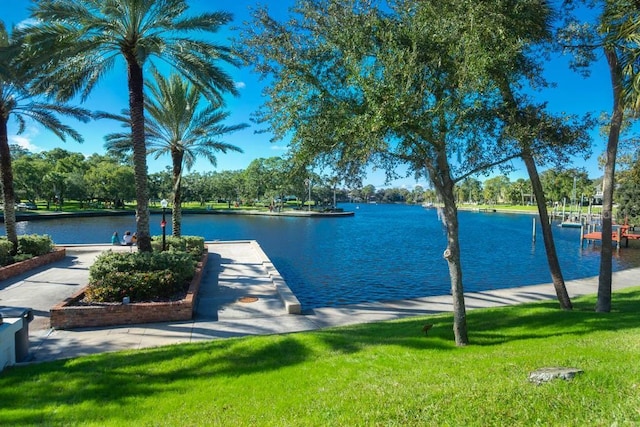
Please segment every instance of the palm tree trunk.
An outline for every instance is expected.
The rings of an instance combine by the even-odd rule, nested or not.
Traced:
[[[0,179],[3,191],[4,214],[5,232],[8,240],[13,244],[12,255],[17,254],[18,242],[16,227],[15,204],[15,194],[13,184],[12,162],[11,161],[10,148],[8,142],[8,134],[7,119],[0,116]]]
[[[531,182],[533,191],[535,195],[542,229],[548,265],[558,300],[562,309],[567,310],[572,310],[572,303],[568,294],[557,255],[551,227],[546,205],[546,200],[543,189],[535,163],[530,153],[527,150],[522,156],[526,166]]]
[[[622,90],[622,72],[620,68],[616,51],[612,48],[605,48],[605,54],[608,63],[612,85],[614,102],[606,151],[606,158],[603,181],[602,231],[600,267],[596,307],[596,312],[610,312],[611,308],[612,278],[612,259],[613,249],[612,234],[613,226],[612,222],[613,202],[613,193],[615,181],[615,164],[620,131],[623,119]]]
[[[138,250],[144,252],[151,252],[152,250],[150,234],[148,197],[146,149],[144,115],[143,75],[142,68],[138,63],[134,54],[125,55],[127,60],[128,70],[129,100],[129,104],[131,115],[131,126],[133,146],[134,176],[135,180],[137,208],[136,209],[137,242]]]
[[[172,219],[172,232],[173,236],[180,237],[181,235],[181,179],[182,157],[179,153],[172,152],[173,174],[173,196]]]

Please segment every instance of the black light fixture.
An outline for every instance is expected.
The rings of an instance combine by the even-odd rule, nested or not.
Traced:
[[[166,247],[166,223],[165,214],[168,203],[166,199],[162,199],[160,203],[162,208],[162,219],[161,223],[162,233],[162,251],[165,251]]]

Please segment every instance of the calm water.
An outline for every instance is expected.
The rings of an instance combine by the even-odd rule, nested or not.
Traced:
[[[223,215],[188,215],[183,218],[183,235],[202,235],[207,240],[257,240],[303,305],[304,309],[369,301],[389,300],[446,294],[450,292],[448,269],[441,255],[446,247],[445,232],[437,217],[437,212],[417,206],[393,205],[344,205],[344,209],[356,211],[355,216],[338,218],[305,218]],[[464,287],[466,292],[551,282],[539,224],[537,242],[532,244],[532,216],[491,213],[459,212]],[[121,235],[127,230],[135,231],[135,218],[125,217],[84,218],[22,222],[18,223],[18,233],[50,234],[56,243],[107,243],[115,229]],[[555,240],[565,280],[598,275],[599,249],[592,247],[580,250],[579,229],[554,227]],[[640,249],[623,249],[614,258],[614,270],[640,266]],[[161,234],[160,215],[152,217],[151,234]]]

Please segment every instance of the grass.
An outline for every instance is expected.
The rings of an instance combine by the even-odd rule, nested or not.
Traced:
[[[212,425],[318,426],[385,425],[389,426],[424,425],[634,425],[640,422],[640,315],[640,287],[614,293],[614,313],[593,313],[594,297],[577,299],[573,312],[562,312],[553,301],[502,308],[469,311],[468,322],[472,345],[460,349],[453,344],[451,315],[447,314],[293,334],[240,338],[94,356],[6,369],[0,376],[0,425],[172,425],[189,426]],[[528,382],[529,371],[548,366],[576,367],[585,371],[571,381],[558,380],[538,386]],[[435,323],[428,337],[420,331],[425,322]]]
[[[198,202],[185,202],[182,207],[183,213],[189,213],[189,211],[201,211],[205,209],[238,211],[247,210],[251,210],[268,211],[268,205],[258,204],[253,206],[241,205],[237,207],[232,203],[230,209],[228,203],[208,202],[203,205]],[[537,207],[533,205],[528,206],[504,204],[493,205],[480,205],[460,204],[458,208],[461,210],[480,209],[494,209],[499,212],[517,212],[534,214],[538,213]],[[115,209],[105,209],[97,207],[97,205],[89,205],[85,204],[81,206],[80,202],[71,200],[66,200],[63,205],[62,212],[110,212]],[[38,201],[38,210],[20,211],[20,213],[27,213],[34,215],[45,213],[57,212],[56,210],[57,206],[51,205],[50,210],[46,210],[46,203]],[[295,202],[288,202],[285,209],[298,209],[305,208],[306,204],[301,206]],[[126,205],[124,209],[120,208],[114,210],[118,211],[127,210],[135,212],[135,201]],[[150,208],[155,211],[160,211],[161,209],[158,203],[151,203]],[[594,206],[591,211],[595,214],[601,213],[601,206]],[[582,212],[586,212],[588,208],[584,207]]]
[[[459,210],[478,209],[494,209],[499,212],[501,211],[512,212],[520,212],[525,213],[538,214],[538,209],[536,205],[523,205],[501,204],[490,204],[492,205],[484,204],[475,205],[465,204],[459,204]],[[598,205],[591,206],[591,212],[594,214],[600,214],[602,210],[602,206]],[[585,215],[588,211],[589,207],[582,207],[581,212]],[[565,210],[568,215],[571,210],[572,209],[567,206]],[[547,207],[548,211],[550,215],[554,208],[551,207]],[[561,207],[559,212],[562,212]]]
[[[135,202],[126,203],[124,208],[105,208],[95,204],[82,203],[72,200],[66,200],[63,204],[62,210],[60,210],[58,205],[51,204],[48,210],[45,202],[37,201],[38,210],[21,210],[17,212],[20,214],[29,214],[33,215],[44,214],[59,212],[69,213],[82,212],[102,212],[106,214],[115,211],[129,211],[134,212],[136,204]],[[236,207],[232,202],[230,209],[228,203],[208,202],[203,206],[200,202],[185,202],[182,206],[183,212],[187,213],[190,211],[200,211],[208,209],[237,211],[246,210],[255,210],[268,211],[268,205],[264,206],[260,204],[253,206],[241,205]],[[161,210],[159,203],[151,203],[149,207],[156,212]],[[286,208],[291,208],[296,207],[295,203],[288,203]],[[172,210],[168,207],[167,212]]]

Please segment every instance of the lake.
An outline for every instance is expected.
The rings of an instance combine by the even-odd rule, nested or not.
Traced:
[[[446,234],[435,209],[425,209],[420,206],[376,204],[340,204],[342,208],[356,212],[353,217],[319,218],[229,215],[184,215],[182,235],[201,235],[207,240],[256,240],[280,272],[305,309],[371,301],[389,300],[449,294],[450,286],[447,264],[441,256],[446,247]],[[520,214],[480,213],[461,211],[459,215],[464,290],[475,291],[551,282],[539,223],[537,242],[532,242],[532,215]],[[119,217],[79,218],[18,222],[18,234],[49,234],[57,244],[85,243],[109,243],[114,230],[122,236],[126,230],[136,231],[134,216]],[[581,250],[579,241],[580,229],[553,226],[555,241],[565,281],[597,275],[599,267],[599,247],[589,246]],[[614,270],[640,266],[640,249],[622,249],[614,258]],[[161,235],[160,215],[151,215],[151,235]]]

